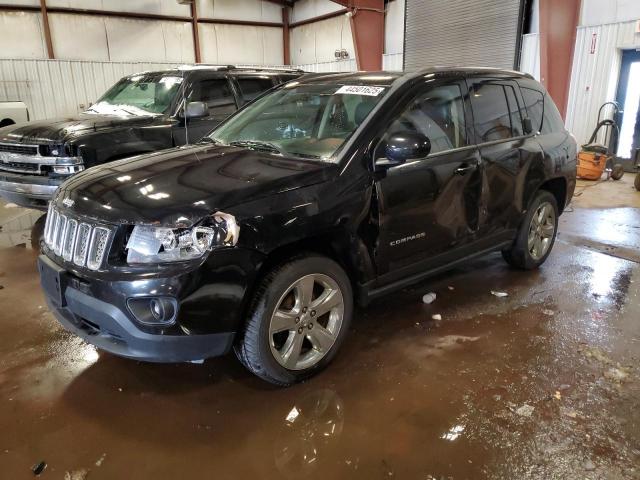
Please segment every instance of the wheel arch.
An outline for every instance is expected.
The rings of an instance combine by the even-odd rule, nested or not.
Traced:
[[[347,231],[334,231],[302,239],[279,246],[268,252],[257,270],[256,275],[247,293],[247,299],[253,299],[264,278],[275,268],[283,263],[305,255],[314,254],[324,256],[336,262],[346,273],[350,281],[354,295],[358,292],[357,286],[366,276],[371,274],[367,267],[362,265],[361,255],[366,247],[357,237],[351,237]],[[250,307],[252,301],[247,301],[243,313],[246,317],[246,312]]]
[[[543,190],[547,191],[552,194],[555,198],[557,203],[558,208],[558,212],[561,214],[564,210],[567,200],[567,182],[566,178],[562,177],[558,177],[547,180],[540,185],[537,190]]]

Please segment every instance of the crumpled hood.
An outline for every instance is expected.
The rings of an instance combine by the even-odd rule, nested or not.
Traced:
[[[132,115],[128,116],[82,113],[76,116],[54,119],[41,120],[12,125],[0,129],[0,141],[16,142],[35,145],[46,144],[58,144],[73,140],[83,135],[108,129],[138,125],[144,125],[154,122],[153,115],[145,116]]]
[[[189,226],[212,212],[243,203],[327,180],[338,171],[337,165],[311,161],[286,158],[278,155],[241,148],[208,145],[185,146],[97,166],[75,175],[61,186],[56,197],[56,205],[63,210],[70,206],[74,214],[116,224],[150,224],[166,226]],[[265,198],[265,209],[269,208],[269,200]]]

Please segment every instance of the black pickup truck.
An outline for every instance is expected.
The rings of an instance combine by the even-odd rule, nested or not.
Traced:
[[[127,357],[158,362],[199,361],[234,349],[245,367],[264,379],[281,386],[302,380],[322,369],[335,355],[349,330],[355,299],[365,304],[371,299],[488,252],[500,249],[507,263],[522,269],[535,269],[548,258],[556,237],[559,217],[573,196],[576,174],[576,144],[545,89],[531,77],[515,72],[487,69],[428,69],[406,75],[388,72],[309,75],[279,87],[234,114],[197,145],[181,147],[88,169],[63,184],[50,207],[39,264],[42,285],[53,313],[65,327],[100,348]]]
[[[8,126],[0,129],[0,197],[25,207],[45,210],[48,202],[59,185],[71,175],[90,167],[119,159],[195,142],[244,104],[274,86],[300,76],[304,72],[297,70],[253,69],[201,65],[171,70],[133,74],[120,80],[86,111],[74,117],[37,121]]]

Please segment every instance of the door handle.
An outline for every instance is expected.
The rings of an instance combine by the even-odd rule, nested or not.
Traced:
[[[469,171],[474,170],[477,168],[477,164],[473,164],[471,165],[467,165],[456,168],[453,173],[457,175],[464,175]]]

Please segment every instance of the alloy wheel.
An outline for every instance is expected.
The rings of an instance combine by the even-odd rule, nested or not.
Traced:
[[[556,225],[556,215],[553,206],[548,202],[543,202],[537,208],[531,220],[528,236],[528,249],[531,256],[535,261],[542,259],[548,251],[551,245],[555,231]]]
[[[342,326],[344,315],[344,299],[340,288],[335,280],[325,274],[310,274],[302,277],[289,286],[279,300],[270,320],[269,329],[269,338],[271,351],[278,363],[290,370],[303,370],[315,366],[328,352],[336,341]]]

